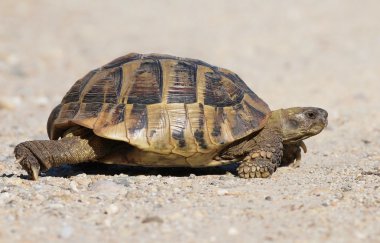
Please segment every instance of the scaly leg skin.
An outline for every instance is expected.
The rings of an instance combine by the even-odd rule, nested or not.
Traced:
[[[16,146],[14,151],[17,161],[28,174],[32,180],[37,180],[39,175],[40,171],[45,171],[50,168],[66,164],[74,164],[96,160],[107,154],[115,144],[114,143],[93,135],[91,135],[84,138],[77,136],[69,136],[59,140],[33,141],[29,141],[21,143]]]
[[[275,170],[277,166],[276,165],[272,160],[273,154],[272,152],[260,151],[259,152],[255,152],[245,157],[241,164],[240,165],[237,170],[239,176],[246,179],[251,178],[266,178],[270,176]]]
[[[283,147],[281,134],[278,129],[269,126],[264,128],[259,134],[251,138],[229,148],[222,152],[221,157],[223,159],[238,159],[242,161],[237,170],[239,176],[243,178],[266,178],[270,176],[280,164],[283,152]]]
[[[307,151],[307,150],[306,146],[303,141],[301,141],[295,144],[285,144],[284,147],[283,158],[282,156],[281,165],[284,166],[289,166],[293,168],[297,168],[300,167],[301,157],[301,147],[305,154]]]
[[[238,175],[242,178],[247,178],[245,179],[252,178],[266,178],[270,176],[274,171],[275,167],[271,162],[272,161],[265,159],[259,158],[255,160],[250,160],[244,161],[241,163],[237,170],[238,171]]]
[[[239,176],[243,178],[268,178],[276,169],[280,164],[283,153],[283,146],[281,137],[277,133],[269,131],[264,130],[263,133],[253,139],[254,142],[252,148],[250,145],[250,151],[246,157],[245,157],[240,165],[237,170]]]

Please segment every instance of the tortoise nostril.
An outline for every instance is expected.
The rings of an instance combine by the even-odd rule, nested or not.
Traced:
[[[320,116],[326,119],[328,118],[328,112],[326,110],[322,109],[319,108],[319,112]]]

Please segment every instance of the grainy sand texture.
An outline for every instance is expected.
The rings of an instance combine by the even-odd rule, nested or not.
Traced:
[[[271,242],[380,242],[380,0],[333,0],[235,1],[213,0],[203,1],[145,0],[127,1],[73,0],[59,1],[37,0],[0,0],[0,242]],[[14,162],[13,149],[19,143],[26,140],[47,139],[46,122],[50,112],[76,80],[91,70],[129,52],[150,53],[163,53],[200,59],[215,65],[230,69],[239,74],[255,92],[269,104],[272,109],[295,106],[319,106],[329,111],[329,125],[320,135],[306,140],[310,152],[305,154],[300,168],[281,167],[268,179],[245,180],[234,176],[232,167],[209,169],[133,169],[117,166],[63,166],[47,172],[37,181],[27,180],[24,171]]]

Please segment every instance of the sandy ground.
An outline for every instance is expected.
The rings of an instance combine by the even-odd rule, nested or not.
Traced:
[[[0,5],[0,237],[0,242],[149,242],[153,240],[173,242],[380,242],[380,104],[379,100],[380,80],[380,2],[375,0],[285,1],[270,0],[266,1],[121,1],[59,1],[25,0],[21,1],[1,0]],[[50,171],[37,182],[25,180],[25,173],[14,163],[13,150],[16,144],[26,140],[47,139],[45,124],[49,113],[75,81],[92,69],[128,52],[150,53],[154,52],[201,59],[213,64],[231,69],[240,75],[256,93],[268,102],[273,109],[294,106],[319,106],[329,111],[329,126],[323,133],[306,141],[309,151],[303,158],[302,166],[297,169],[282,167],[269,179],[244,180],[232,175],[233,167],[198,170],[184,169],[170,170],[136,169],[114,166],[64,166]]]

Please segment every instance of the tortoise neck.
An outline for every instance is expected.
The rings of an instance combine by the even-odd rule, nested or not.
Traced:
[[[266,126],[264,127],[266,128],[282,135],[283,135],[282,131],[283,125],[283,109],[279,109],[279,110],[272,111],[271,115]]]

